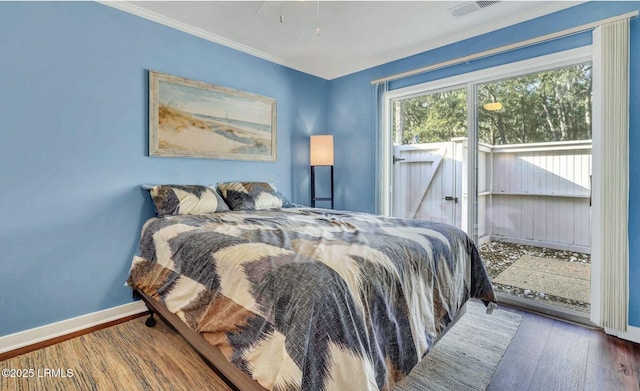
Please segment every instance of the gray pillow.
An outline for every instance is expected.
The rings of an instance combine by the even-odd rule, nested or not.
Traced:
[[[153,187],[150,192],[158,216],[181,215],[200,215],[212,213],[229,211],[229,208],[215,189],[207,186],[195,185],[159,185]]]
[[[219,183],[217,186],[225,201],[232,210],[258,210],[287,208],[293,205],[272,184],[264,182],[227,182],[225,183]]]

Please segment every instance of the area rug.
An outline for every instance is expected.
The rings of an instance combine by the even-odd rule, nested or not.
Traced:
[[[412,372],[395,387],[393,391],[448,391],[452,390],[461,391],[484,391],[490,382],[491,378],[517,330],[521,321],[520,315],[498,309],[490,315],[486,315],[484,306],[476,302],[468,302],[467,307],[467,312],[449,332],[439,341],[431,352],[414,368]]]

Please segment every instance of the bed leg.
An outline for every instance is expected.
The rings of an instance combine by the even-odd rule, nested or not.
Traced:
[[[149,311],[149,318],[146,319],[145,324],[146,326],[150,328],[154,327],[157,323],[157,321],[154,317],[154,313],[153,310],[143,297],[138,291],[134,289],[132,292],[132,295],[133,299],[138,300],[143,300],[145,303],[145,305]]]
[[[150,311],[150,315],[145,322],[145,325],[150,328],[155,326],[157,324],[157,320],[154,317],[154,313]]]

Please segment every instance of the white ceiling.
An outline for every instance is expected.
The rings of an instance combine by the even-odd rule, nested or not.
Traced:
[[[454,16],[446,10],[468,2],[460,1],[274,1],[104,1],[105,4],[251,54],[328,80],[442,46],[579,4],[577,1],[504,1],[459,17]],[[316,35],[318,26],[321,32]]]

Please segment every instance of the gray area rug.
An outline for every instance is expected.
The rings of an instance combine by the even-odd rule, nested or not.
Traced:
[[[490,315],[486,315],[484,306],[477,302],[469,302],[467,306],[467,312],[449,332],[441,339],[427,356],[414,368],[412,372],[395,387],[393,391],[427,391],[477,391],[485,391],[491,378],[517,330],[522,319],[520,315],[497,309]]]

